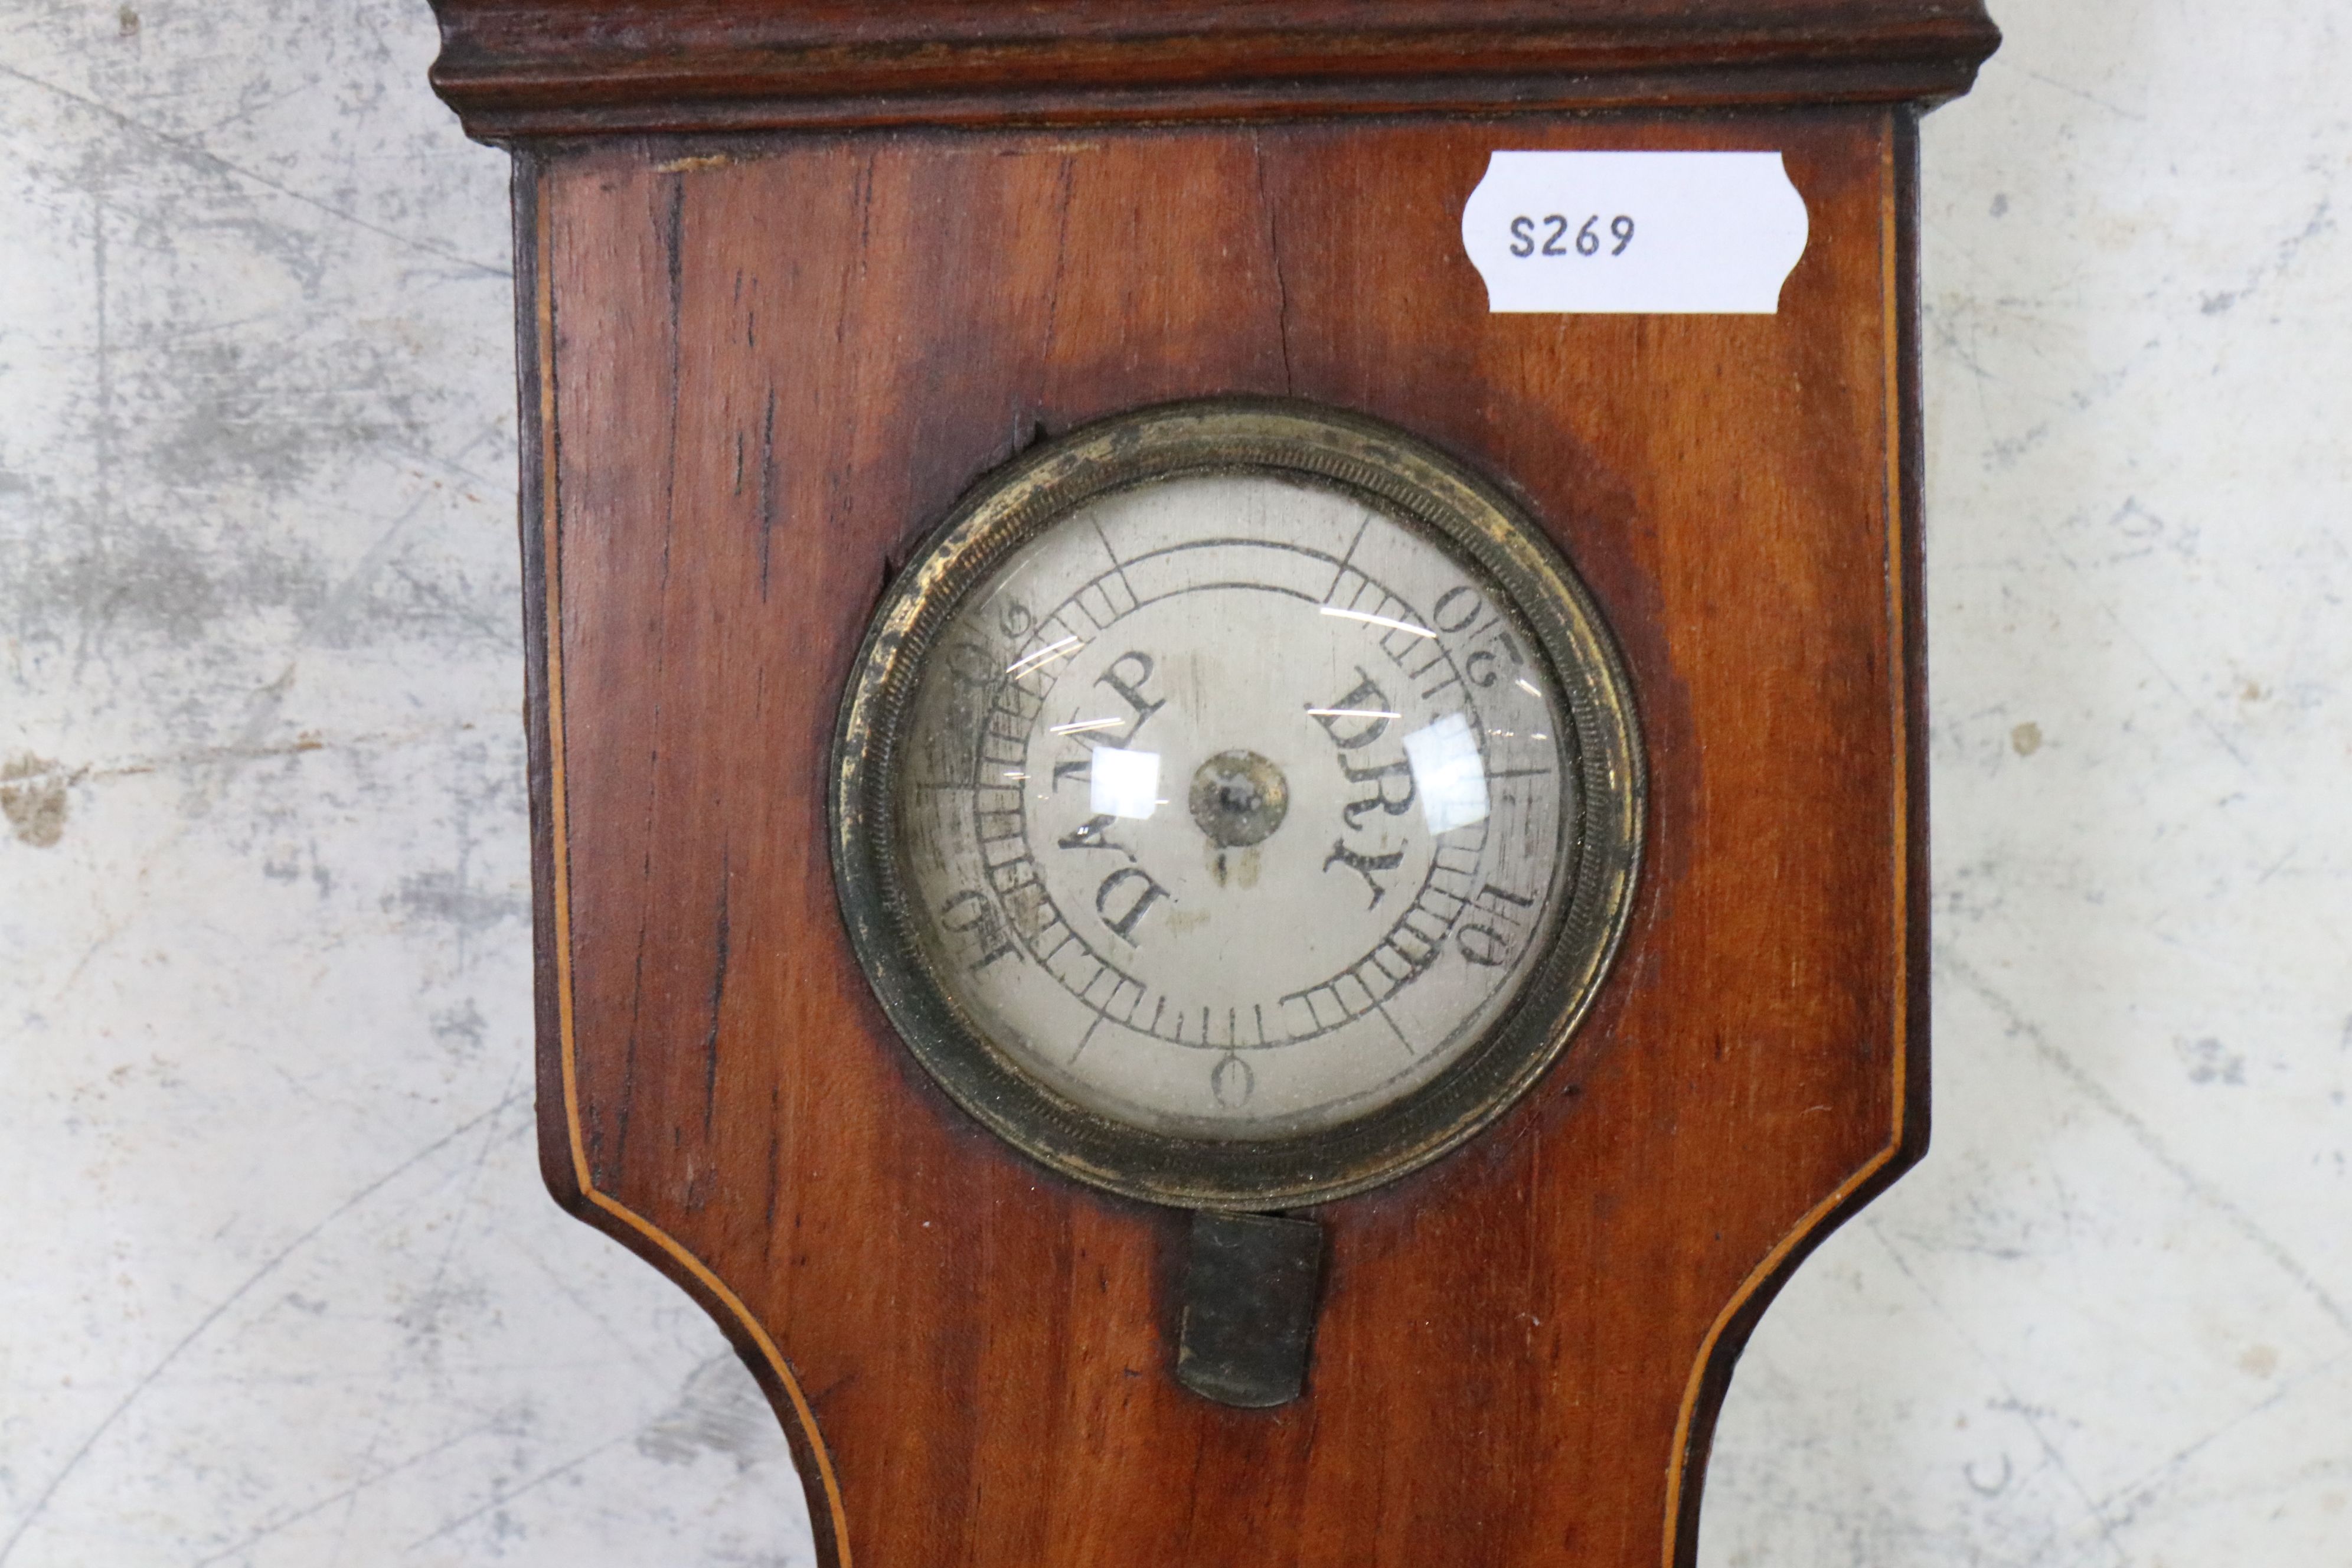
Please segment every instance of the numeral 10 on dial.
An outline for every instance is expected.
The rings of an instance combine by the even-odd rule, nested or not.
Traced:
[[[1611,258],[1622,256],[1632,244],[1637,228],[1633,217],[1621,214],[1609,221],[1606,238],[1599,229],[1603,218],[1596,214],[1587,218],[1570,238],[1571,219],[1558,213],[1538,217],[1522,216],[1512,218],[1509,227],[1513,239],[1508,251],[1516,258],[1579,256],[1588,258],[1599,255],[1612,237],[1615,244],[1606,251]]]

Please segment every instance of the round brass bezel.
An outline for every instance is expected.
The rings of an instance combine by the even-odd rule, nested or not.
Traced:
[[[1544,535],[1497,489],[1422,441],[1376,420],[1294,401],[1231,397],[1164,405],[1111,416],[1041,445],[977,483],[889,587],[863,645],[836,725],[831,822],[836,886],[851,943],[889,1020],[932,1079],[969,1113],[1025,1154],[1070,1177],[1126,1196],[1181,1207],[1265,1211],[1329,1201],[1393,1180],[1452,1151],[1498,1117],[1554,1062],[1592,1000],[1623,935],[1640,858],[1644,801],[1643,759],[1631,692],[1612,640],[1588,593]],[[1575,732],[1562,754],[1576,773],[1554,895],[1550,947],[1486,1035],[1429,1083],[1375,1112],[1333,1127],[1259,1142],[1188,1138],[1118,1122],[1075,1104],[1030,1078],[974,1022],[931,972],[911,931],[898,858],[892,770],[921,663],[957,607],[1021,547],[1079,508],[1112,491],[1195,473],[1260,473],[1347,492],[1474,563],[1496,584],[1552,676]]]

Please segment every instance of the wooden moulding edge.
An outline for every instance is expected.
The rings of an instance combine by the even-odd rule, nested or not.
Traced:
[[[711,1316],[779,1413],[800,1475],[811,1497],[810,1521],[818,1561],[825,1568],[852,1568],[845,1501],[810,1401],[779,1345],[748,1304],[680,1240],[597,1186],[582,1121],[572,1000],[569,847],[565,791],[562,589],[554,304],[550,273],[551,228],[541,162],[525,152],[517,156],[513,181],[520,412],[520,540],[523,555],[527,724],[530,746],[537,1034],[537,1115],[542,1179],[560,1206],[626,1247],[682,1288]]]
[[[1893,874],[1896,970],[1888,988],[1895,1035],[1891,1047],[1887,1140],[1790,1228],[1749,1272],[1711,1323],[1685,1389],[1669,1468],[1663,1568],[1696,1568],[1704,1483],[1717,1418],[1740,1355],[1774,1299],[1814,1250],[1926,1157],[1930,1130],[1929,910],[1926,685],[1921,536],[1924,510],[1918,281],[1918,109],[1897,106],[1888,113],[1882,153],[1881,243],[1885,462],[1884,489],[1885,602],[1895,668],[1888,696],[1895,744],[1893,801],[1887,828]]]
[[[1769,0],[1720,3],[1698,20],[1654,5],[1649,16],[1576,16],[1590,6],[1512,5],[1485,17],[1434,0],[1384,0],[1337,18],[1310,5],[1201,7],[1202,16],[1170,16],[1103,0],[1060,6],[1061,31],[983,3],[912,5],[894,13],[762,0],[726,7],[542,0],[435,0],[444,43],[431,79],[473,136],[491,140],[596,133],[913,126],[1070,126],[1417,113],[1471,113],[1900,102],[1929,105],[1966,92],[2000,37],[1979,0],[1855,0],[1835,8]]]

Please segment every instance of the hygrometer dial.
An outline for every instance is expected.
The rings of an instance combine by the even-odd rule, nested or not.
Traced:
[[[1554,1055],[1597,983],[1622,924],[1636,858],[1641,778],[1630,700],[1591,603],[1545,542],[1493,492],[1421,444],[1370,423],[1287,405],[1223,402],[1150,410],[1088,428],[1028,457],[971,496],[886,602],[843,716],[836,851],[853,936],[895,1024],[949,1092],[1029,1153],[1100,1186],[1192,1206],[1276,1207],[1362,1188],[1430,1159],[1498,1113]]]

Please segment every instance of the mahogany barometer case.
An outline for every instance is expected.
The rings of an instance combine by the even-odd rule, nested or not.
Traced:
[[[1926,936],[1916,300],[1917,115],[1966,88],[1998,38],[1977,0],[1050,0],[438,1],[446,46],[433,79],[473,132],[515,153],[543,1167],[557,1198],[676,1279],[717,1317],[776,1405],[809,1489],[819,1558],[837,1568],[1400,1568],[1690,1564],[1707,1438],[1741,1342],[1801,1255],[1924,1152]]]

